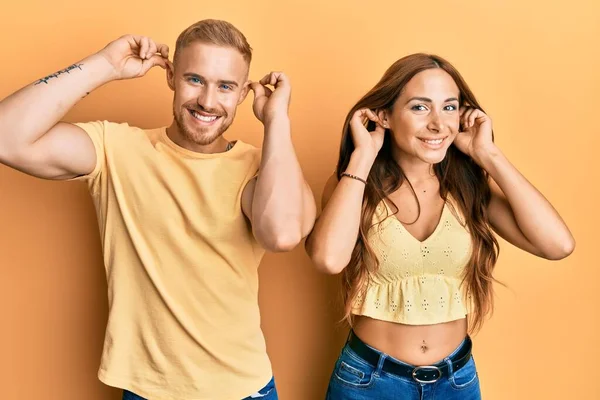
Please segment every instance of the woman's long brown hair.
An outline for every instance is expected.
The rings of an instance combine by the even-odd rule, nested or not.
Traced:
[[[444,160],[433,167],[440,184],[440,195],[445,201],[450,194],[465,220],[472,239],[472,254],[465,268],[462,284],[466,286],[466,293],[472,306],[469,310],[469,325],[471,333],[480,329],[485,317],[493,311],[493,271],[499,252],[498,243],[489,225],[487,210],[491,195],[487,173],[452,143]],[[378,268],[379,262],[367,239],[368,231],[374,226],[373,219],[376,208],[382,200],[398,189],[407,178],[392,155],[392,141],[390,132],[386,130],[383,146],[379,152],[369,174],[363,199],[359,235],[349,263],[342,274],[342,291],[345,308],[345,319],[352,325],[352,306],[358,295],[364,292],[369,275]],[[347,167],[354,148],[349,122],[357,110],[366,108],[377,111],[386,110],[390,111],[407,83],[419,72],[434,68],[441,68],[451,76],[460,90],[459,104],[483,110],[461,75],[450,63],[438,56],[420,53],[407,56],[395,62],[385,73],[381,79],[348,113],[344,125],[337,171],[338,181]],[[375,130],[375,123],[369,120],[366,128],[370,131]]]

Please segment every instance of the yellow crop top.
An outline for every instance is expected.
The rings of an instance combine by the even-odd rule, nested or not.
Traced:
[[[411,325],[424,325],[441,323],[464,318],[468,312],[467,300],[461,284],[463,270],[470,258],[472,247],[471,237],[452,203],[448,202],[444,206],[440,220],[434,232],[424,241],[420,241],[410,234],[383,200],[378,206],[374,215],[375,225],[368,235],[368,239],[380,263],[376,272],[370,274],[366,290],[358,295],[353,305],[353,314],[367,316],[375,319]]]

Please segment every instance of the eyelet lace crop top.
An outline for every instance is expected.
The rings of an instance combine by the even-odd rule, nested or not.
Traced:
[[[440,220],[434,232],[424,241],[420,241],[410,234],[402,224],[393,214],[386,202],[382,201],[378,206],[374,215],[374,226],[368,235],[368,239],[380,263],[377,271],[369,275],[366,290],[358,295],[352,307],[352,314],[367,316],[375,319],[411,325],[426,325],[446,322],[464,318],[468,312],[467,300],[461,286],[463,270],[470,258],[472,249],[471,236],[454,206],[448,201],[444,206]]]

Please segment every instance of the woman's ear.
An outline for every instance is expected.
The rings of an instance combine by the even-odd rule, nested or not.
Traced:
[[[387,129],[389,129],[390,128],[388,118],[388,114],[389,114],[387,110],[378,110],[377,113],[376,113],[380,121],[382,126]]]

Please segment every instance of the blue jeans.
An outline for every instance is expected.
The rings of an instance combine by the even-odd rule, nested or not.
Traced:
[[[408,377],[402,377],[382,370],[383,360],[388,359],[400,364],[412,366],[374,349],[379,353],[379,361],[377,366],[370,365],[358,355],[346,344],[336,363],[335,368],[331,377],[327,393],[326,400],[477,400],[481,400],[480,386],[475,363],[472,357],[464,366],[457,371],[452,371],[451,357],[458,353],[465,341],[454,352],[438,363],[446,363],[450,369],[450,375],[442,377],[434,383],[420,383]]]
[[[244,398],[243,400],[278,400],[278,396],[276,390],[274,378],[272,378],[268,384],[256,393]],[[131,392],[124,390],[122,400],[147,400]]]

